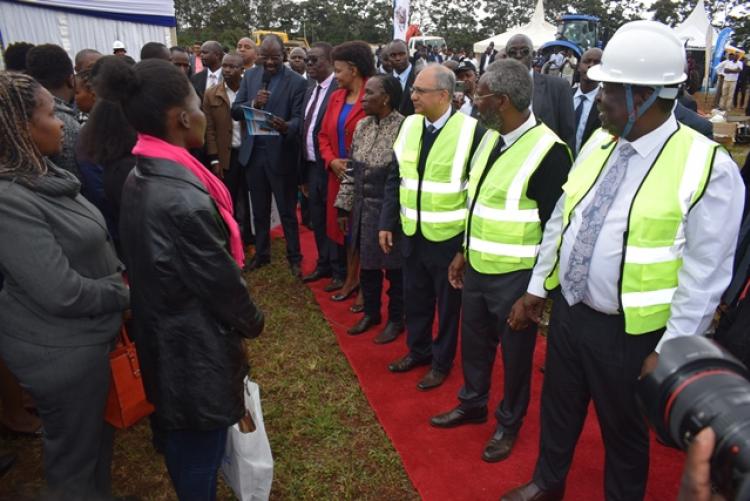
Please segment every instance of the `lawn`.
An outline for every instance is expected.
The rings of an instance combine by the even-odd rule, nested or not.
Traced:
[[[275,241],[273,252],[278,258],[274,264],[248,276],[253,297],[266,313],[266,329],[260,337],[248,343],[252,367],[251,376],[260,385],[265,421],[275,460],[275,473],[271,500],[323,499],[348,500],[408,500],[419,498],[406,475],[399,457],[377,421],[360,388],[358,382],[309,290],[292,277],[283,259],[283,241]],[[146,423],[140,423],[131,429],[117,433],[113,466],[113,488],[115,495],[135,495],[144,500],[168,500],[175,499],[162,459],[154,451],[150,443],[150,432]],[[42,487],[41,440],[6,437],[4,447],[18,453],[18,463],[0,482],[0,500],[16,500],[33,499]],[[221,483],[218,499],[234,499],[231,491]]]

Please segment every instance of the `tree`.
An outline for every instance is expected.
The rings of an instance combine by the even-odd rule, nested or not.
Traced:
[[[477,19],[476,2],[472,0],[432,0],[432,8],[430,12],[430,18],[434,33],[441,35],[445,38],[448,45],[463,48],[469,48],[481,37]]]
[[[514,26],[523,24],[529,21],[534,10],[533,2],[519,2],[511,0],[484,0],[483,4],[483,8],[487,15],[481,22],[481,35],[484,37],[489,37],[506,31]]]

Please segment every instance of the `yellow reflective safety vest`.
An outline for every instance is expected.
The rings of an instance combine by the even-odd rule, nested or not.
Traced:
[[[401,180],[400,191],[400,207],[402,228],[405,235],[412,236],[416,233],[418,226],[424,238],[436,242],[445,241],[461,233],[464,228],[466,212],[466,171],[477,120],[456,111],[441,129],[427,157],[423,175],[419,175],[418,168],[424,123],[424,115],[414,115],[407,117],[404,121],[394,145],[394,152],[398,161]]]
[[[670,315],[672,298],[677,287],[685,244],[685,222],[689,211],[701,197],[707,185],[718,144],[689,128],[678,124],[678,129],[667,141],[646,175],[631,204],[627,228],[624,238],[620,286],[620,303],[625,319],[625,329],[628,334],[643,334],[665,327]],[[558,258],[562,236],[569,226],[571,214],[592,188],[615,147],[615,140],[600,128],[585,145],[564,187],[563,230],[558,241]],[[545,288],[551,290],[559,285],[559,261],[545,281]]]
[[[465,250],[470,266],[478,272],[486,274],[500,274],[533,268],[542,238],[542,227],[536,201],[527,196],[527,188],[530,179],[555,143],[566,145],[545,124],[538,124],[525,132],[491,165],[487,165],[488,159],[500,136],[495,130],[487,132],[472,159],[468,190],[469,212],[467,220]]]

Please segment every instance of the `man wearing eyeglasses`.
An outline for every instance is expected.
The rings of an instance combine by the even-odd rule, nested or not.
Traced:
[[[450,285],[447,272],[450,262],[460,249],[463,238],[466,207],[469,160],[485,132],[475,119],[451,108],[456,79],[451,70],[436,63],[427,65],[417,76],[410,91],[416,114],[406,118],[394,145],[394,157],[387,180],[381,213],[379,238],[381,247],[386,254],[392,252],[394,240],[404,233],[401,248],[404,258],[404,287],[408,353],[388,366],[391,372],[407,372],[419,366],[431,366],[416,388],[424,391],[440,386],[450,371],[456,351],[461,302],[461,292]],[[438,335],[433,342],[432,327],[436,305],[438,314]]]
[[[511,37],[506,44],[506,53],[508,58],[516,59],[526,66],[533,79],[533,91],[531,108],[535,116],[556,133],[571,149],[575,149],[575,118],[573,106],[573,95],[570,85],[562,78],[535,72],[532,68],[533,46],[531,39],[527,36],[522,34],[518,34]]]

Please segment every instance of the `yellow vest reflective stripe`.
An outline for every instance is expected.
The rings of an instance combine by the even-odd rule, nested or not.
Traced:
[[[717,144],[689,128],[679,125],[677,130],[667,141],[651,167],[632,201],[625,238],[620,291],[620,304],[625,317],[625,329],[627,333],[636,335],[650,332],[665,327],[670,315],[672,298],[677,287],[685,243],[685,223],[688,212],[703,194],[709,178]],[[573,210],[592,188],[614,148],[614,142],[609,134],[600,129],[588,142],[564,186],[563,233],[568,227]],[[550,290],[559,284],[559,263],[556,263],[552,272],[545,282],[545,287]]]
[[[546,125],[539,124],[527,131],[508,148],[491,166],[486,165],[490,154],[497,142],[499,135],[496,131],[488,131],[472,159],[469,183],[469,205],[471,213],[467,219],[466,250],[470,266],[478,272],[488,274],[499,274],[533,268],[542,238],[542,230],[537,203],[526,195],[529,180],[555,143],[564,144]]]
[[[401,217],[402,228],[405,234],[410,236],[415,235],[418,223],[423,236],[430,241],[445,241],[461,233],[464,228],[466,212],[466,170],[477,121],[461,113],[456,112],[449,119],[439,133],[427,157],[423,175],[420,180],[417,165],[419,160],[424,124],[424,115],[413,115],[405,119],[394,145],[394,152],[398,161],[401,180],[400,193]]]

